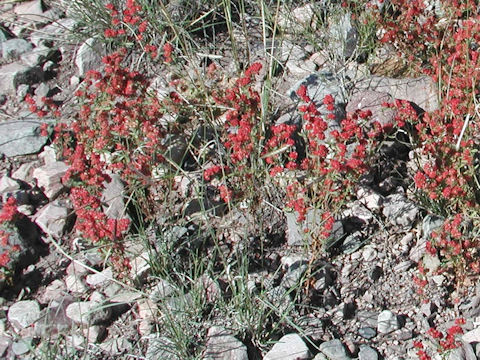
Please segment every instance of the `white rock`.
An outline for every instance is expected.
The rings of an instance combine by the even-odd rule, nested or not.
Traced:
[[[111,315],[111,307],[100,304],[96,302],[90,301],[83,301],[70,304],[66,309],[66,316],[76,323],[86,325],[97,325],[108,320]]]
[[[384,198],[382,195],[375,192],[371,189],[364,187],[360,186],[357,192],[357,197],[360,202],[365,205],[368,209],[372,211],[379,210],[384,200]]]
[[[309,350],[307,346],[300,336],[296,333],[292,333],[284,336],[279,340],[265,356],[263,359],[266,360],[296,360],[309,359],[311,355]]]
[[[462,335],[462,340],[468,343],[479,343],[480,341],[480,327],[478,327],[474,329],[469,331]]]
[[[33,173],[33,177],[37,180],[37,184],[43,191],[46,196],[50,199],[54,198],[57,195],[62,191],[64,187],[61,181],[62,178],[66,173],[69,167],[68,165],[63,162],[58,161],[56,162],[50,163],[35,169]]]
[[[78,275],[72,274],[73,275],[68,275],[65,279],[65,283],[68,291],[72,292],[73,293],[77,293],[79,294],[84,293],[89,290]]]
[[[20,185],[18,182],[7,175],[3,175],[0,181],[0,194],[2,194],[15,191],[16,190],[20,190]]]
[[[51,236],[55,238],[59,238],[63,235],[65,230],[66,230],[68,218],[71,210],[65,206],[62,206],[59,202],[55,201],[41,208],[34,218],[35,222],[46,234]]]
[[[383,310],[378,316],[377,324],[377,328],[378,332],[383,334],[387,334],[400,328],[399,323],[396,315],[389,310]]]
[[[101,272],[99,273],[91,274],[86,277],[86,283],[91,286],[94,287],[101,286],[109,282],[113,277],[113,272],[111,267],[108,267]]]
[[[241,342],[222,328],[214,326],[208,330],[206,346],[205,352],[202,358],[206,360],[226,360],[230,359],[241,360],[248,360],[248,356],[247,347]]]
[[[25,300],[23,301],[19,301],[10,306],[7,317],[10,324],[18,331],[28,327],[40,318],[41,313],[40,311],[40,307],[37,301],[31,300]]]
[[[77,66],[78,70],[80,76],[84,76],[87,71],[91,70],[95,70],[101,67],[102,63],[102,55],[101,57],[103,47],[102,43],[98,40],[94,38],[89,38],[81,45],[76,54],[75,59],[75,65]]]

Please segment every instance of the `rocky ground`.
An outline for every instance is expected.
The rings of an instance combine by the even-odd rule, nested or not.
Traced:
[[[134,241],[127,246],[132,265],[130,286],[118,280],[97,249],[93,249],[72,231],[74,219],[67,189],[60,180],[68,168],[40,133],[41,123],[56,121],[30,112],[24,96],[31,94],[37,103],[46,95],[66,105],[64,118],[74,113],[73,94],[88,69],[101,68],[100,47],[88,40],[83,43],[66,45],[62,35],[75,29],[76,22],[59,9],[42,6],[41,0],[2,4],[0,18],[0,151],[3,155],[0,168],[0,191],[4,204],[11,195],[16,198],[24,219],[15,238],[21,249],[13,260],[17,273],[13,283],[3,284],[0,319],[0,358],[12,358],[174,359],[173,343],[165,329],[157,325],[167,309],[174,311],[188,308],[195,300],[191,292],[180,291],[170,280],[157,277],[150,261],[151,250]],[[410,149],[393,140],[382,147],[384,162],[378,168],[378,172],[359,187],[357,198],[335,224],[335,238],[325,255],[311,267],[309,254],[305,247],[305,235],[294,214],[281,212],[274,216],[272,239],[266,240],[261,264],[244,275],[251,299],[262,293],[278,314],[289,314],[284,318],[277,316],[277,331],[260,348],[257,342],[229,331],[229,322],[214,316],[198,326],[197,319],[191,318],[193,329],[202,328],[200,345],[203,359],[317,359],[342,359],[357,358],[361,360],[416,358],[412,342],[434,325],[444,330],[458,317],[466,318],[463,346],[449,354],[451,359],[480,359],[478,308],[480,291],[472,280],[460,287],[452,287],[444,275],[431,276],[422,296],[413,280],[418,273],[416,264],[425,254],[425,242],[431,232],[442,224],[442,219],[429,215],[411,196],[408,168],[414,166]],[[372,66],[350,62],[342,75],[332,73],[325,55],[286,40],[279,45],[279,57],[286,69],[278,82],[281,113],[276,121],[291,121],[296,89],[304,83],[315,101],[329,94],[344,98],[345,110],[370,109],[377,120],[388,122],[395,114],[382,108],[382,103],[396,99],[408,100],[426,112],[438,107],[435,84],[428,78],[392,77],[393,55],[386,50],[378,54],[377,63]],[[213,279],[205,275],[193,284],[203,292],[205,307],[223,296],[225,278]],[[111,214],[124,212],[123,183],[115,177],[105,191],[104,199]],[[214,219],[227,229],[239,228],[248,216],[238,210]],[[178,241],[191,238],[193,222],[170,228],[170,236]],[[291,291],[304,277],[308,268],[314,275],[310,287],[297,293]],[[441,264],[433,257],[423,263],[432,275]],[[298,8],[294,14],[299,22],[309,16],[308,8]],[[316,216],[313,211],[306,216],[309,229],[315,226]],[[340,78],[351,80],[350,93],[344,93]],[[350,24],[340,23],[339,31],[351,37]],[[354,43],[347,41],[348,46],[340,50],[348,52]]]

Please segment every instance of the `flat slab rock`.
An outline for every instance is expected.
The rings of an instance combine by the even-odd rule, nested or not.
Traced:
[[[15,120],[3,122],[0,123],[0,152],[9,157],[32,154],[38,153],[40,151],[47,141],[47,137],[41,136],[40,132],[40,128],[43,122],[35,119],[24,119],[20,120]]]

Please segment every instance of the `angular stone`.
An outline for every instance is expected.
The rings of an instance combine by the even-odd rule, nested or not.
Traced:
[[[62,178],[66,173],[69,167],[68,165],[60,161],[55,162],[47,164],[38,168],[34,170],[33,175],[37,181],[37,185],[41,188],[45,195],[50,199],[54,198],[62,191],[64,187],[61,181]]]
[[[378,318],[377,323],[378,321],[377,328],[378,332],[382,334],[387,334],[396,330],[400,328],[400,324],[399,323],[396,315],[389,310],[383,310],[378,316]]]
[[[358,38],[358,32],[351,22],[351,13],[347,12],[342,15],[343,16],[330,17],[330,25],[328,29],[328,38],[332,49],[339,58],[348,59],[354,54],[357,46]]]
[[[45,9],[42,3],[42,0],[35,0],[31,1],[23,2],[15,6],[14,13],[18,15],[21,23],[27,23],[31,22],[38,23],[43,23],[48,22],[48,18],[45,17]]]
[[[206,347],[203,359],[206,360],[229,360],[233,359],[238,360],[248,360],[248,356],[247,347],[240,341],[220,327],[212,327],[208,330],[207,337]]]
[[[25,300],[23,301],[19,301],[10,306],[7,317],[10,324],[18,331],[28,327],[34,323],[39,319],[41,314],[40,307],[37,301],[33,300]]]
[[[69,221],[70,214],[72,209],[64,205],[58,201],[54,201],[41,208],[35,216],[35,222],[46,234],[58,239],[64,234],[67,228]]]
[[[356,110],[367,111],[371,111],[372,115],[368,121],[371,124],[377,120],[382,126],[389,124],[393,124],[395,115],[395,110],[383,106],[384,103],[393,103],[394,99],[388,93],[381,93],[369,90],[364,90],[356,93],[351,97],[346,107],[347,113],[355,112]]]
[[[469,331],[462,335],[462,340],[468,343],[480,343],[480,327],[478,327],[474,329]]]
[[[158,302],[172,295],[176,290],[176,288],[167,281],[162,279],[160,279],[157,284],[154,285],[149,296],[150,299],[155,302]]]
[[[335,340],[328,341],[321,344],[319,348],[322,353],[330,360],[346,360],[350,359],[345,348],[342,343],[339,339],[333,339]]]
[[[24,64],[31,67],[41,66],[50,60],[58,56],[58,50],[54,49],[44,46],[39,46],[30,51],[25,53],[20,56],[20,61]]]
[[[121,291],[109,298],[109,301],[113,303],[123,303],[127,304],[135,302],[138,299],[142,297],[142,295],[140,292],[130,291]]]
[[[75,294],[81,294],[85,293],[89,290],[88,289],[80,277],[76,274],[70,274],[72,275],[68,275],[65,279],[65,282],[67,290]]]
[[[77,67],[80,76],[84,76],[87,71],[92,70],[96,70],[102,66],[102,59],[103,47],[102,43],[98,40],[94,38],[89,38],[81,45],[77,52],[75,56],[75,64]]]
[[[81,302],[76,302],[69,305],[66,309],[66,316],[76,323],[86,325],[97,325],[105,322],[109,320],[111,316],[112,312],[111,307],[91,301],[85,301]]]
[[[407,199],[405,195],[401,193],[398,193],[387,196],[384,203],[383,214],[390,222],[396,225],[401,226],[404,228],[411,228],[414,222],[419,211],[418,207],[414,203]]]
[[[57,41],[60,35],[70,32],[74,31],[77,24],[77,21],[71,18],[64,18],[56,21],[38,30],[34,31],[30,34],[30,39],[31,43],[38,47],[40,45],[44,45],[49,47],[52,45],[53,41]]]
[[[2,52],[2,58],[7,61],[14,60],[18,59],[23,54],[31,51],[33,47],[32,44],[23,39],[15,38],[6,41],[0,44]]]
[[[24,355],[28,353],[32,347],[32,338],[24,338],[14,342],[12,344],[12,350],[15,355],[18,356]]]
[[[96,287],[104,285],[108,283],[113,277],[113,273],[112,268],[108,267],[101,272],[99,273],[91,274],[86,277],[86,282],[89,286]]]
[[[38,299],[40,303],[45,304],[47,304],[52,301],[57,301],[65,297],[66,289],[67,291],[66,286],[64,282],[60,279],[56,279],[46,287],[44,292],[40,295]]]
[[[112,181],[104,183],[104,190],[102,196],[102,202],[106,204],[104,207],[104,211],[106,215],[110,218],[117,219],[121,219],[127,217],[126,213],[126,209],[124,199],[124,191],[125,187],[123,182],[120,176],[116,174],[110,176]]]
[[[306,218],[301,224],[297,223],[297,215],[294,213],[286,213],[287,225],[287,242],[289,246],[300,246],[310,242],[311,234],[315,234],[322,223],[320,214],[315,209],[307,211]],[[336,221],[333,226],[332,232],[328,244],[333,244],[338,240],[342,238],[344,233],[342,224],[340,221]],[[308,229],[307,233],[304,231]]]
[[[145,360],[157,360],[161,359],[168,360],[182,360],[177,354],[177,350],[175,344],[169,339],[165,337],[161,336],[152,336],[149,340],[147,350],[145,356]]]
[[[7,175],[4,175],[0,180],[0,194],[10,193],[15,191],[20,190],[20,186],[19,182],[18,182]]]
[[[408,78],[398,79],[384,77],[374,76],[356,84],[355,88],[359,90],[370,90],[382,93],[387,93],[395,99],[407,100],[414,103],[427,112],[431,112],[437,110],[439,107],[438,92],[436,83],[429,77]]]
[[[44,73],[41,68],[37,66],[33,67],[22,64],[18,62],[15,62],[10,64],[1,66],[0,69],[0,94],[6,94],[14,92],[21,84],[25,84],[30,85],[43,81],[44,77]]]
[[[295,333],[291,333],[293,334],[288,334],[282,337],[272,348],[265,356],[262,360],[298,360],[309,359],[311,356],[310,352],[307,346],[300,336]]]
[[[83,331],[84,336],[88,339],[88,343],[97,343],[102,341],[105,336],[106,331],[106,327],[102,325],[94,325],[87,328],[84,328]]]
[[[377,351],[369,346],[365,345],[361,345],[360,348],[360,350],[358,354],[358,360],[378,360],[378,355]]]

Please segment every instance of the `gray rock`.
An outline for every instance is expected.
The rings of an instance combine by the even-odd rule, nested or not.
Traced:
[[[38,30],[34,31],[30,34],[30,42],[37,47],[41,45],[52,47],[53,41],[57,41],[59,37],[64,34],[73,32],[77,25],[77,21],[72,18],[64,18],[56,21]]]
[[[447,355],[446,359],[449,360],[476,360],[477,358],[473,349],[472,345],[469,344],[463,341],[461,347],[456,348],[447,353]]]
[[[377,327],[378,332],[382,334],[387,334],[396,330],[400,328],[400,325],[397,317],[394,313],[389,310],[384,310],[378,315],[378,319],[377,322],[378,322]]]
[[[330,120],[328,123],[328,128],[325,132],[326,138],[329,139],[329,135],[331,131],[340,129],[339,123],[345,116],[345,111],[346,97],[339,78],[332,73],[327,71],[323,71],[319,72],[313,73],[295,83],[288,91],[287,94],[292,100],[296,101],[300,100],[296,92],[302,84],[307,87],[307,94],[317,105],[317,109],[319,113],[325,116],[331,113],[322,102],[326,95],[330,95],[334,98],[335,102],[334,104],[335,108],[333,112],[335,115],[335,120]]]
[[[33,67],[22,64],[18,62],[15,62],[10,64],[4,65],[0,67],[0,94],[5,94],[14,92],[21,84],[25,84],[30,85],[43,81],[44,77],[44,73],[41,67],[37,66]]]
[[[278,20],[278,24],[279,28],[283,29],[286,33],[295,33],[309,28],[315,24],[314,19],[316,10],[313,4],[308,4],[296,8],[292,11],[284,12],[280,13]]]
[[[66,277],[65,278],[65,284],[68,291],[75,294],[81,294],[86,293],[88,289],[86,285],[84,283],[79,274],[71,274]]]
[[[158,302],[170,296],[175,293],[176,289],[176,288],[167,281],[163,279],[160,279],[153,287],[149,296],[150,300],[155,301],[153,302]]]
[[[24,338],[19,340],[12,343],[12,349],[13,353],[17,356],[19,356],[23,355],[27,353],[32,349],[33,349],[32,342],[32,338]]]
[[[389,221],[395,225],[400,226],[404,228],[411,228],[414,222],[419,211],[418,207],[414,203],[407,199],[405,195],[401,193],[398,193],[387,196],[384,203],[383,214]]]
[[[313,359],[314,360],[328,360],[326,356],[322,353],[318,353]]]
[[[311,234],[316,234],[322,223],[320,214],[315,209],[307,211],[305,222],[300,224],[296,222],[298,216],[294,213],[286,213],[287,225],[287,242],[289,246],[301,246],[311,241]],[[328,241],[325,243],[328,248],[336,245],[338,241],[342,239],[344,234],[342,222],[336,220],[333,226],[332,233]],[[304,231],[308,229],[307,233]]]
[[[120,303],[129,304],[134,302],[140,298],[142,297],[142,293],[133,291],[119,291],[109,298],[109,301],[113,303]]]
[[[11,344],[11,340],[9,337],[2,335],[0,335],[0,357],[6,356],[5,355],[6,351],[7,351]]]
[[[133,348],[133,344],[128,340],[125,338],[122,337],[118,338],[114,338],[106,341],[100,344],[99,345],[100,348],[111,356],[115,356],[117,357],[129,351]]]
[[[351,254],[355,252],[362,247],[365,243],[364,238],[361,232],[360,231],[356,231],[346,237],[341,247],[343,253],[346,254]]]
[[[467,332],[462,335],[462,339],[464,342],[471,343],[480,343],[480,327],[478,327],[474,329]]]
[[[161,359],[170,360],[181,360],[180,356],[177,353],[176,347],[174,343],[169,339],[165,337],[161,336],[151,336],[148,342],[148,347],[145,356],[145,360],[157,360]]]
[[[2,58],[8,61],[15,60],[19,59],[21,55],[28,52],[32,50],[33,46],[27,41],[23,39],[15,38],[6,41],[0,44],[2,52]]]
[[[34,162],[28,162],[30,163],[25,163],[20,166],[17,170],[12,173],[12,178],[23,181],[28,183],[32,182],[33,178],[33,171],[37,166],[38,165]]]
[[[106,327],[102,325],[92,325],[94,326],[90,326],[87,328],[83,328],[83,333],[86,338],[87,338],[89,344],[90,343],[97,343],[101,342],[104,338],[106,333]]]
[[[357,318],[359,322],[362,326],[367,327],[377,328],[378,320],[378,313],[369,311],[362,310],[357,312]]]
[[[325,355],[326,355],[329,360],[346,360],[350,359],[345,348],[342,343],[339,339],[335,339],[330,341],[325,342],[320,345],[319,350]]]
[[[71,208],[66,206],[59,201],[55,201],[48,204],[39,210],[34,219],[35,222],[46,234],[58,239],[64,234],[68,226],[69,222],[69,218],[71,214]]]
[[[365,345],[361,345],[360,348],[360,350],[358,354],[358,360],[378,360],[378,355],[377,351],[369,346]]]
[[[354,87],[359,90],[370,90],[382,93],[387,93],[395,99],[407,100],[414,103],[427,112],[436,111],[439,107],[438,92],[436,83],[429,77],[408,78],[400,79],[396,79],[377,76],[373,76],[357,83]]]
[[[358,32],[351,22],[351,14],[348,11],[339,17],[330,17],[331,23],[328,29],[328,41],[336,55],[341,59],[347,59],[354,55],[357,46],[358,38]]]
[[[49,163],[34,170],[33,175],[36,180],[38,185],[49,199],[54,199],[64,188],[62,182],[62,178],[66,173],[69,167],[66,163],[59,161],[55,161],[57,162]]]
[[[113,277],[113,272],[111,267],[108,267],[99,273],[91,274],[86,277],[86,282],[89,286],[94,287],[96,287],[104,285],[108,283]]]
[[[351,97],[346,107],[347,113],[353,112],[357,110],[366,111],[370,110],[373,114],[367,123],[371,124],[377,120],[382,125],[393,124],[396,111],[390,108],[386,108],[381,104],[386,103],[393,103],[394,99],[387,93],[380,93],[368,90],[364,90],[356,93]]]
[[[422,238],[426,240],[428,240],[433,232],[443,226],[444,220],[444,218],[436,215],[429,214],[423,219],[422,226]]]
[[[84,76],[87,71],[91,70],[95,70],[99,69],[102,65],[102,61],[103,46],[101,42],[97,39],[93,38],[89,38],[80,46],[75,56],[75,60],[74,61],[77,68],[80,76]]]
[[[208,330],[207,337],[206,348],[202,358],[205,360],[248,360],[248,356],[247,347],[240,341],[220,327],[212,327]]]
[[[58,54],[58,50],[54,49],[41,45],[31,51],[24,53],[20,56],[20,61],[24,64],[31,67],[41,66],[50,60],[55,58]],[[45,69],[42,70],[45,71]]]
[[[66,316],[76,323],[86,325],[97,325],[105,322],[109,320],[111,316],[112,312],[111,308],[106,304],[102,304],[92,301],[83,301],[70,304],[66,309]]]
[[[57,297],[57,301],[50,301],[48,307],[42,310],[41,318],[35,324],[35,335],[44,338],[54,339],[72,329],[72,321],[66,315],[66,310],[67,306],[74,302],[74,297],[63,295],[61,298]]]
[[[48,17],[45,16],[45,9],[43,5],[42,0],[33,0],[31,1],[23,2],[15,6],[14,13],[18,15],[21,23],[31,23],[29,22],[38,23],[43,23],[48,22]]]
[[[66,293],[66,285],[61,279],[57,279],[52,282],[46,287],[44,292],[40,294],[38,298],[39,302],[43,304],[47,304],[51,302],[57,302],[61,301],[63,304]]]
[[[13,179],[7,175],[5,174],[0,180],[0,194],[10,193],[20,189],[20,185],[19,182]]]
[[[281,286],[286,287],[284,288],[289,289],[299,284],[300,281],[307,270],[308,269],[308,265],[304,264],[305,265],[293,266],[289,267],[288,271],[287,272],[282,279],[281,284]]]
[[[39,319],[41,314],[40,307],[37,301],[33,300],[22,300],[24,301],[19,301],[11,305],[9,308],[7,317],[10,324],[18,331],[28,327],[33,324]]]
[[[124,199],[124,191],[125,187],[120,175],[114,174],[109,177],[111,177],[111,181],[107,183],[106,181],[104,184],[104,190],[102,194],[102,202],[106,204],[104,207],[104,211],[106,215],[110,218],[117,219],[121,219],[126,217],[126,209]]]
[[[377,333],[375,329],[370,327],[361,327],[363,328],[359,328],[358,333],[360,336],[368,340],[373,338],[375,337]]]
[[[284,335],[265,356],[262,360],[296,360],[309,359],[311,355],[309,350],[307,346],[300,336],[295,333]]]
[[[0,148],[0,152],[9,157],[32,154],[39,152],[46,142],[47,138],[40,135],[40,130],[41,122],[36,120],[21,120],[17,121],[8,121],[0,123]]]

